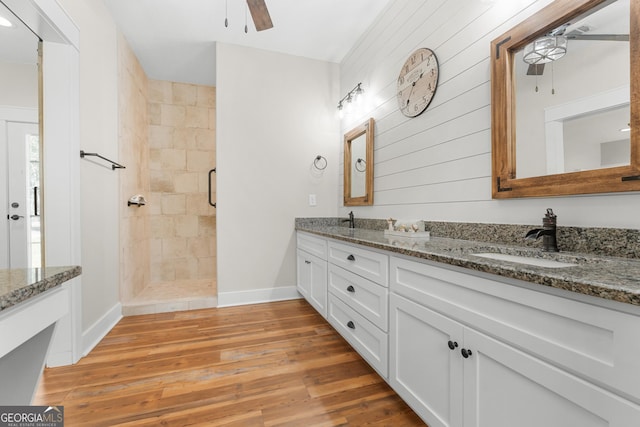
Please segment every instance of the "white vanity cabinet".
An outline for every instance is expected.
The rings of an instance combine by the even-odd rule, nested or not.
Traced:
[[[298,232],[298,287],[303,295],[396,391],[430,427],[574,427],[627,427],[640,425],[640,311],[634,306],[562,291],[398,254],[392,249],[386,251]]]
[[[328,320],[332,325],[361,355],[382,377],[388,378],[388,255],[357,246],[328,241],[329,301]]]
[[[631,383],[636,382],[639,364],[624,355],[616,354],[616,349],[624,350],[630,327],[638,326],[638,318],[632,315],[522,288],[412,260],[392,257],[390,264],[390,363],[389,382],[398,393],[431,427],[444,426],[502,427],[521,426],[634,426],[640,421],[640,406],[624,397],[639,397]],[[621,377],[624,373],[632,381],[623,381]]]
[[[326,239],[316,237],[308,234],[297,232],[297,259],[296,263],[297,267],[297,289],[303,296],[323,317],[327,318],[327,243]]]

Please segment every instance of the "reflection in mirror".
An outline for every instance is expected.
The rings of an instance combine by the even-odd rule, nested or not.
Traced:
[[[16,268],[39,267],[43,264],[42,253],[41,210],[40,190],[42,186],[40,180],[41,173],[40,156],[41,150],[39,108],[39,39],[0,2],[0,17],[4,18],[9,24],[1,25],[4,21],[0,19],[0,180],[7,184],[0,186],[0,196],[1,216],[7,219],[0,228],[0,241],[7,244],[0,245],[0,268]]]
[[[629,133],[621,134],[620,130],[629,126],[629,70],[630,66],[629,41],[629,0],[618,0],[578,19],[569,20],[547,33],[556,36],[537,39],[515,53],[516,145],[516,177],[520,178],[611,167],[629,163]],[[615,142],[618,149],[627,140],[627,156],[624,162],[607,163],[600,155]],[[556,47],[555,56],[546,58],[536,56],[536,52],[550,50],[550,45],[536,46],[549,38]]]
[[[357,198],[366,196],[366,163],[365,159],[366,155],[366,135],[363,134],[351,141],[351,197]]]
[[[374,120],[371,118],[366,122],[347,133],[344,138],[344,206],[373,205],[373,132]]]
[[[640,94],[638,74],[640,51],[638,43],[640,12],[640,0],[579,0],[568,2],[557,0],[491,42],[492,68],[492,165],[493,172],[492,193],[494,198],[505,198],[595,193],[640,190],[640,154],[639,143],[640,111],[637,98]]]

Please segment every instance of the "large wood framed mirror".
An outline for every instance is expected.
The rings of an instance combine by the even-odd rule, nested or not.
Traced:
[[[344,206],[356,206],[373,205],[373,166],[374,118],[370,119],[348,132],[344,136]]]
[[[557,0],[491,42],[492,84],[492,192],[494,198],[508,198],[632,191],[640,191],[640,47],[638,38],[640,34],[640,0]]]

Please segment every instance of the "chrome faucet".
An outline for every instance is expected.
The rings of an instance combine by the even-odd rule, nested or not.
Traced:
[[[355,229],[354,215],[352,210],[350,213],[349,211],[349,218],[347,219],[343,219],[342,222],[349,222],[349,228],[353,229],[354,227]]]
[[[551,208],[548,208],[543,219],[543,228],[533,229],[526,233],[525,239],[537,239],[541,236],[543,239],[543,251],[548,252],[558,252],[556,233],[557,216],[553,212]]]

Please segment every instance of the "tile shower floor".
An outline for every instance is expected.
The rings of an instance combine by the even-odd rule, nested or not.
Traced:
[[[143,291],[132,300],[127,302],[123,303],[123,315],[128,316],[134,315],[149,314],[209,308],[216,307],[217,303],[216,282],[207,281],[205,282],[193,282],[157,284],[148,285]]]

